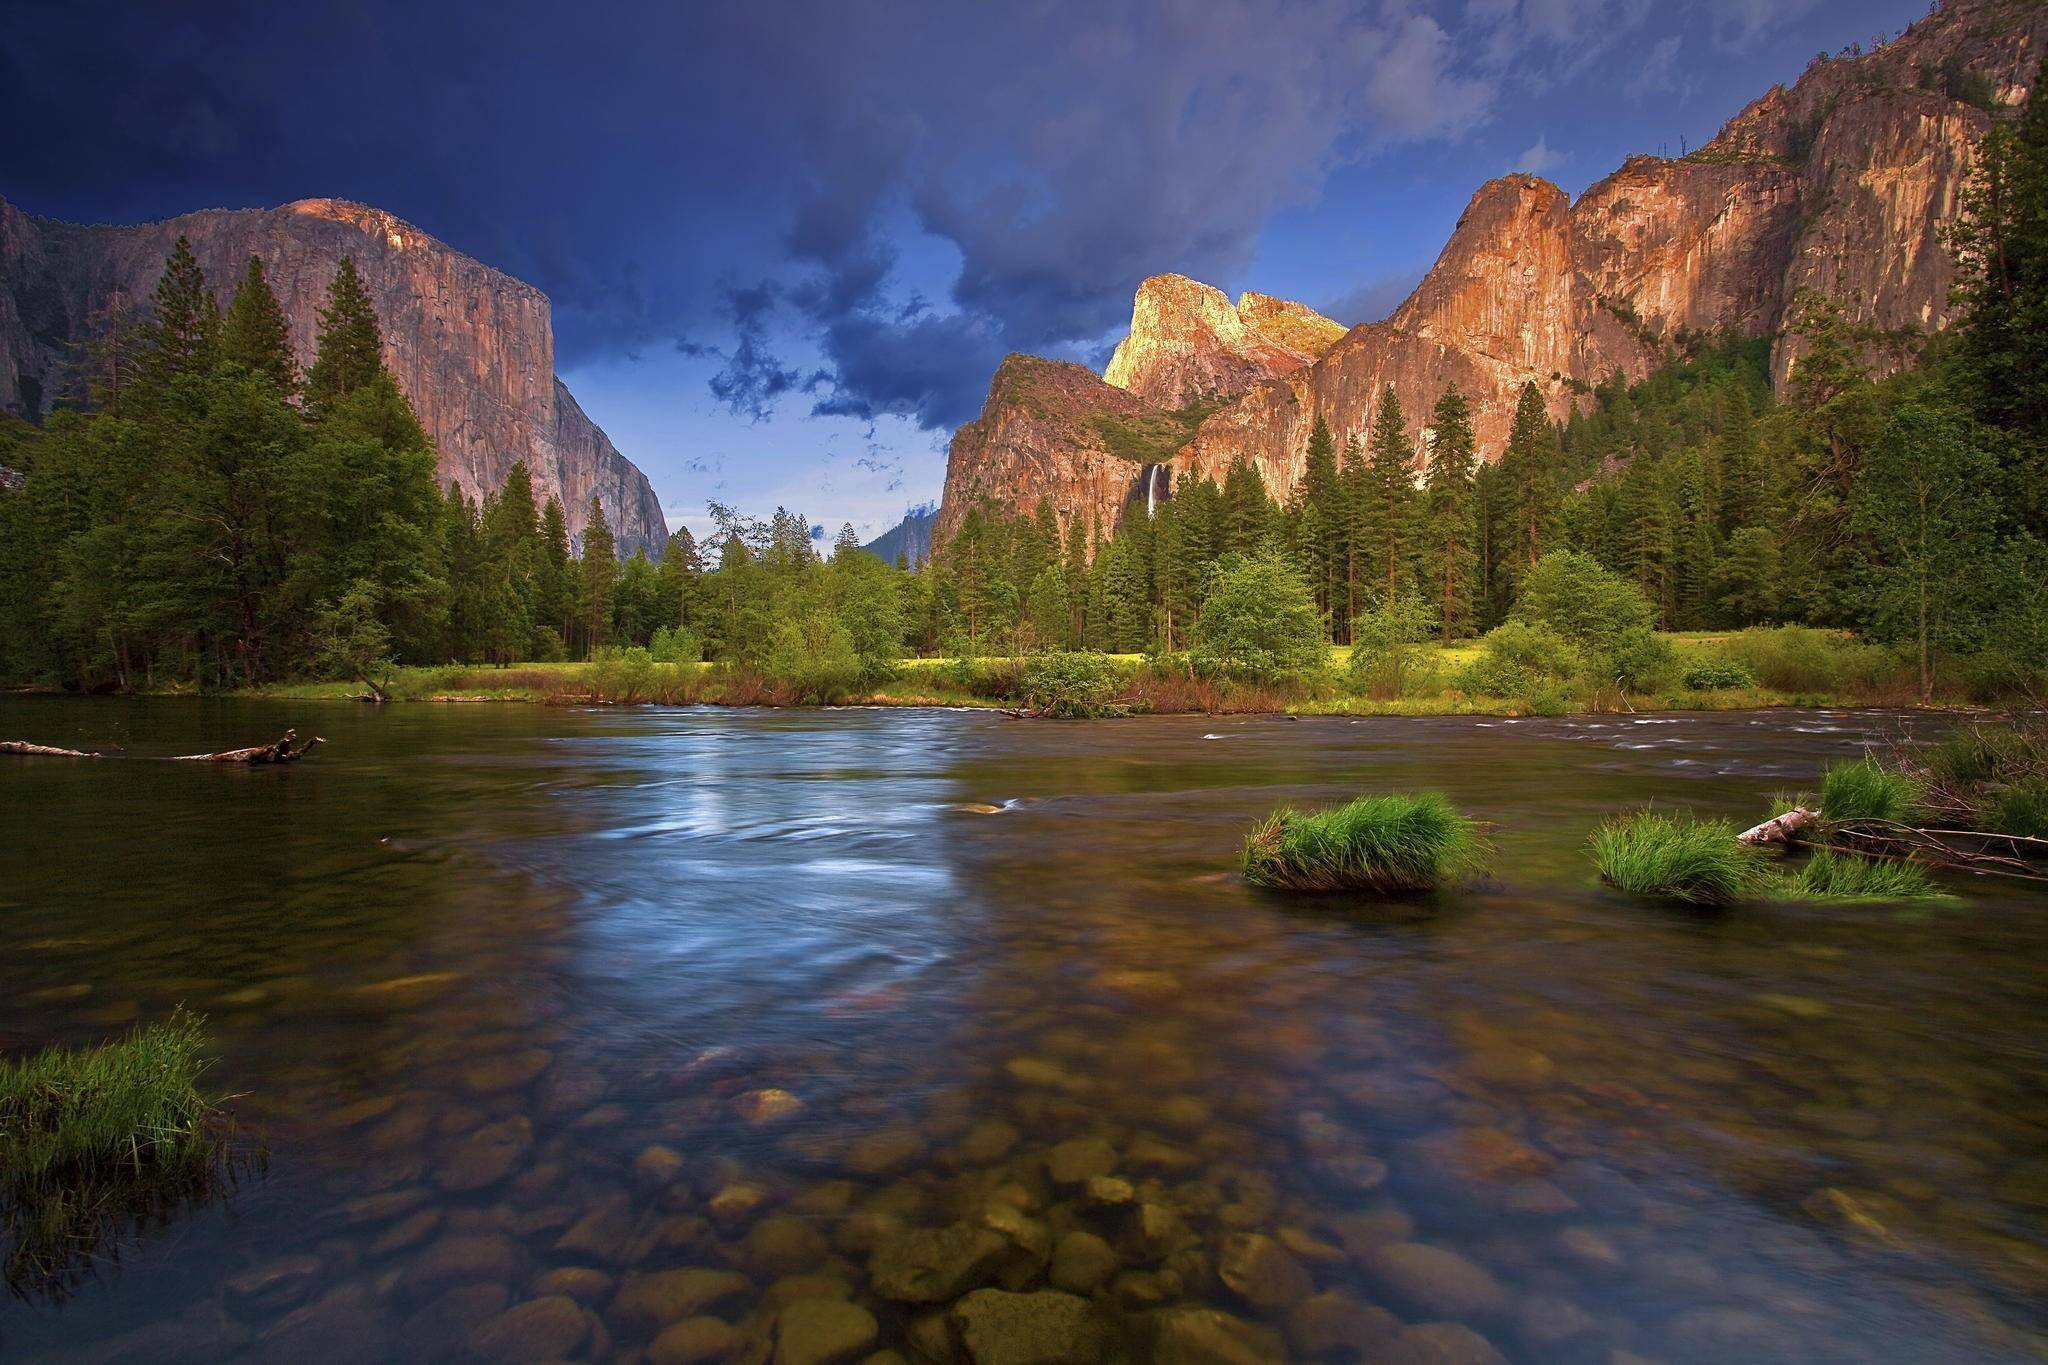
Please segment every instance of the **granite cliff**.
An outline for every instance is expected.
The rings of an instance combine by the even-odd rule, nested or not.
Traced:
[[[640,548],[657,557],[668,539],[661,507],[647,479],[585,414],[555,374],[550,303],[540,291],[465,256],[388,213],[344,201],[314,199],[267,210],[211,210],[141,226],[81,226],[33,217],[0,199],[0,406],[33,419],[43,415],[66,382],[71,347],[117,299],[144,306],[177,237],[185,236],[224,307],[250,255],[258,255],[287,315],[301,363],[311,363],[320,305],[341,256],[352,255],[376,304],[387,364],[437,446],[441,479],[460,483],[473,497],[498,488],[515,461],[526,460],[539,496],[559,496],[573,535],[580,537],[592,493],[601,497],[623,555]]]
[[[1106,528],[1134,498],[1184,470],[1222,477],[1236,459],[1249,460],[1283,496],[1299,479],[1315,417],[1326,419],[1339,440],[1364,433],[1384,387],[1396,390],[1421,450],[1424,419],[1441,391],[1454,381],[1470,399],[1482,456],[1499,458],[1521,385],[1534,381],[1560,419],[1587,386],[1618,370],[1637,379],[1662,362],[1682,335],[1725,328],[1778,337],[1795,295],[1810,288],[1838,300],[1851,317],[1888,331],[1946,326],[1953,271],[1941,234],[1954,217],[1974,146],[1996,109],[2024,99],[2048,40],[2048,7],[2031,0],[1950,0],[1898,38],[1867,54],[1816,59],[1793,86],[1774,88],[1737,114],[1713,141],[1682,159],[1635,156],[1573,201],[1554,184],[1513,174],[1480,187],[1424,281],[1389,317],[1331,336],[1332,324],[1304,307],[1249,294],[1233,309],[1222,292],[1177,276],[1153,277],[1138,288],[1131,329],[1098,384],[1062,374],[1058,423],[1032,420],[1020,407],[1044,406],[1042,375],[1018,356],[1005,361],[982,415],[953,438],[939,528],[943,538],[971,502],[987,496],[1024,513],[1047,497],[1063,523],[1075,516]],[[1189,433],[1172,451],[1104,443],[1103,421],[1163,437],[1179,426]],[[1782,385],[1798,361],[1798,339],[1779,336],[1773,370]]]

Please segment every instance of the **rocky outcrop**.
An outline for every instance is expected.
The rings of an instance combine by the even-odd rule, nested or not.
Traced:
[[[1174,410],[1207,400],[1234,396],[1259,380],[1288,374],[1313,362],[1342,336],[1345,328],[1301,304],[1247,292],[1235,307],[1220,290],[1180,275],[1164,274],[1144,280],[1135,295],[1130,333],[1117,347],[1103,376],[1107,383],[1127,390],[1156,407]]]
[[[314,199],[269,210],[212,210],[136,227],[81,226],[32,217],[0,199],[0,406],[38,418],[67,385],[74,343],[94,333],[112,308],[143,308],[177,238],[184,235],[224,307],[250,255],[258,255],[286,314],[301,364],[311,363],[320,306],[341,256],[353,256],[377,307],[386,362],[438,448],[440,476],[477,496],[499,487],[514,462],[526,460],[539,495],[560,497],[573,534],[580,536],[592,492],[601,496],[624,555],[640,547],[657,556],[667,540],[660,504],[646,478],[585,415],[555,375],[550,303],[540,291],[473,260],[387,213],[345,201]]]
[[[1941,235],[1954,219],[1975,143],[1989,125],[1988,106],[2021,101],[2048,45],[2048,7],[2025,0],[1953,0],[1871,55],[1816,60],[1796,84],[1771,90],[1734,117],[1715,140],[1682,160],[1637,156],[1572,202],[1556,185],[1520,174],[1481,186],[1423,283],[1386,321],[1355,328],[1318,349],[1306,344],[1328,333],[1288,331],[1303,310],[1247,294],[1234,310],[1219,291],[1170,275],[1140,286],[1130,336],[1118,348],[1105,378],[1148,403],[1155,420],[1199,397],[1229,396],[1164,463],[1220,479],[1237,459],[1249,460],[1282,495],[1300,479],[1315,418],[1323,417],[1341,442],[1364,434],[1387,386],[1398,394],[1419,451],[1430,406],[1452,382],[1468,395],[1482,457],[1499,458],[1521,386],[1535,382],[1560,420],[1588,387],[1616,371],[1635,379],[1664,362],[1687,335],[1725,328],[1776,336],[1798,291],[1813,288],[1838,300],[1852,318],[1887,331],[1933,331],[1947,325],[1954,272]],[[999,443],[956,438],[947,477],[947,514],[957,486],[1028,511],[1040,497],[1093,516],[1124,502],[1102,484],[1115,471],[1091,463],[1087,486],[1063,487],[1055,474],[1067,452],[1042,440],[1030,460],[1037,477],[1013,493],[996,470],[955,469],[959,460],[1004,459]],[[1797,338],[1779,337],[1773,367],[1782,385],[1798,361]],[[1133,464],[1129,477],[1159,479]]]

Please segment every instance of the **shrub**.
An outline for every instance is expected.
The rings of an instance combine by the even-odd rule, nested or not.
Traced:
[[[1522,575],[1512,615],[1516,620],[1543,625],[1578,643],[1606,648],[1631,629],[1651,629],[1655,620],[1654,608],[1635,585],[1604,567],[1590,556],[1572,551],[1554,551],[1539,558]]]
[[[1247,837],[1240,866],[1245,880],[1253,885],[1299,891],[1360,890],[1381,893],[1424,891],[1479,867],[1484,852],[1476,823],[1462,815],[1441,793],[1368,795],[1331,810],[1304,813],[1284,808],[1274,813]]]
[[[796,617],[778,620],[771,635],[766,663],[770,677],[788,686],[797,702],[829,703],[843,700],[861,684],[867,671],[855,649],[851,634],[833,613],[816,609]]]
[[[1683,687],[1693,691],[1707,691],[1755,688],[1758,682],[1747,668],[1737,662],[1727,659],[1711,659],[1695,663],[1686,670],[1682,679]]]
[[[136,1027],[125,1038],[82,1049],[50,1048],[39,1054],[0,1063],[0,1244],[7,1246],[5,1277],[16,1290],[60,1288],[103,1239],[216,1187],[230,1151],[232,1124],[198,1089],[204,1043],[201,1019],[178,1011],[165,1023]]]
[[[1588,669],[1593,681],[1600,685],[1616,684],[1627,691],[1642,693],[1660,691],[1669,686],[1678,668],[1676,651],[1670,643],[1647,626],[1629,626],[1589,660]]]
[[[1320,618],[1307,584],[1293,568],[1277,556],[1227,557],[1218,562],[1193,633],[1192,658],[1197,668],[1242,680],[1261,683],[1306,679],[1327,668],[1329,654]]]
[[[1948,899],[1921,865],[1911,862],[1870,859],[1817,847],[1803,867],[1779,888],[1777,894],[1788,899],[1891,901]]]
[[[1671,816],[1644,809],[1611,819],[1594,832],[1589,849],[1602,880],[1621,891],[1697,905],[1726,905],[1759,889],[1764,875],[1763,855],[1755,848],[1738,843],[1736,829],[1727,821],[1696,821],[1691,815]]]
[[[1023,664],[1020,680],[1023,703],[1052,719],[1099,718],[1127,714],[1129,707],[1115,703],[1114,696],[1126,672],[1112,657],[1094,650],[1033,656]]]
[[[661,627],[653,633],[648,650],[653,661],[670,664],[695,664],[703,659],[703,648],[700,640],[688,627]]]
[[[1996,795],[1979,818],[1983,828],[1995,832],[2026,837],[2048,837],[2048,780],[2035,779]]]
[[[1420,646],[1436,631],[1436,610],[1418,597],[1405,596],[1360,615],[1352,623],[1352,649],[1347,665],[1347,685],[1355,692],[1383,700],[1439,689],[1439,671]]]
[[[1522,696],[1545,680],[1562,681],[1579,673],[1584,655],[1571,641],[1547,626],[1511,620],[1482,637],[1483,655],[1460,674],[1459,687],[1470,693],[1500,697]]]
[[[1871,687],[1899,670],[1896,658],[1880,647],[1858,644],[1840,633],[1799,626],[1746,629],[1722,646],[1727,657],[1749,670],[1766,688],[1794,694],[1832,692]]]
[[[588,676],[589,691],[599,700],[621,703],[644,702],[652,698],[656,682],[655,663],[649,651],[643,648],[602,647],[593,653]]]
[[[1888,769],[1869,758],[1830,765],[1823,777],[1820,798],[1820,814],[1836,823],[1872,820],[1904,822],[1922,794],[1922,784],[1910,775]]]

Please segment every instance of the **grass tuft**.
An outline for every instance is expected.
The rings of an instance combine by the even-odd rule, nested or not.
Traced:
[[[1367,795],[1335,809],[1306,813],[1283,808],[1266,819],[1246,840],[1241,865],[1245,881],[1257,886],[1299,891],[1359,890],[1382,893],[1427,891],[1480,866],[1485,852],[1476,822],[1462,815],[1441,793]]]
[[[83,1049],[53,1048],[0,1064],[0,1242],[5,1242],[5,1277],[16,1292],[62,1291],[106,1238],[169,1210],[180,1201],[216,1190],[233,1133],[226,1117],[198,1088],[204,1043],[201,1019],[179,1010],[165,1023],[136,1027],[126,1037]]]
[[[1737,843],[1735,826],[1726,821],[1696,821],[1689,813],[1675,816],[1644,809],[1608,820],[1590,838],[1590,852],[1603,881],[1625,892],[1705,906],[1725,905],[1760,890],[1766,871],[1762,853],[1755,848]]]
[[[1908,861],[1874,860],[1817,847],[1805,865],[1777,891],[1781,898],[1800,900],[1875,901],[1950,900],[1934,882],[1924,867]]]
[[[1911,775],[1884,768],[1868,757],[1857,761],[1833,764],[1824,773],[1820,796],[1820,812],[1826,819],[1837,824],[1871,820],[1905,823],[1922,795],[1923,785]]]

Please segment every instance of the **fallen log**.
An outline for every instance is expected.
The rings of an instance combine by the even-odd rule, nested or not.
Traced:
[[[252,765],[279,764],[299,761],[314,747],[325,741],[316,735],[294,748],[296,729],[288,729],[280,739],[274,743],[212,753],[174,756],[171,761],[188,761],[247,764]]]
[[[0,741],[0,753],[22,756],[40,756],[78,758],[99,758],[99,753],[36,744],[22,741]]]
[[[1745,845],[1755,845],[1796,842],[1798,834],[1819,820],[1818,812],[1800,806],[1746,830],[1738,836],[1738,842]]]

